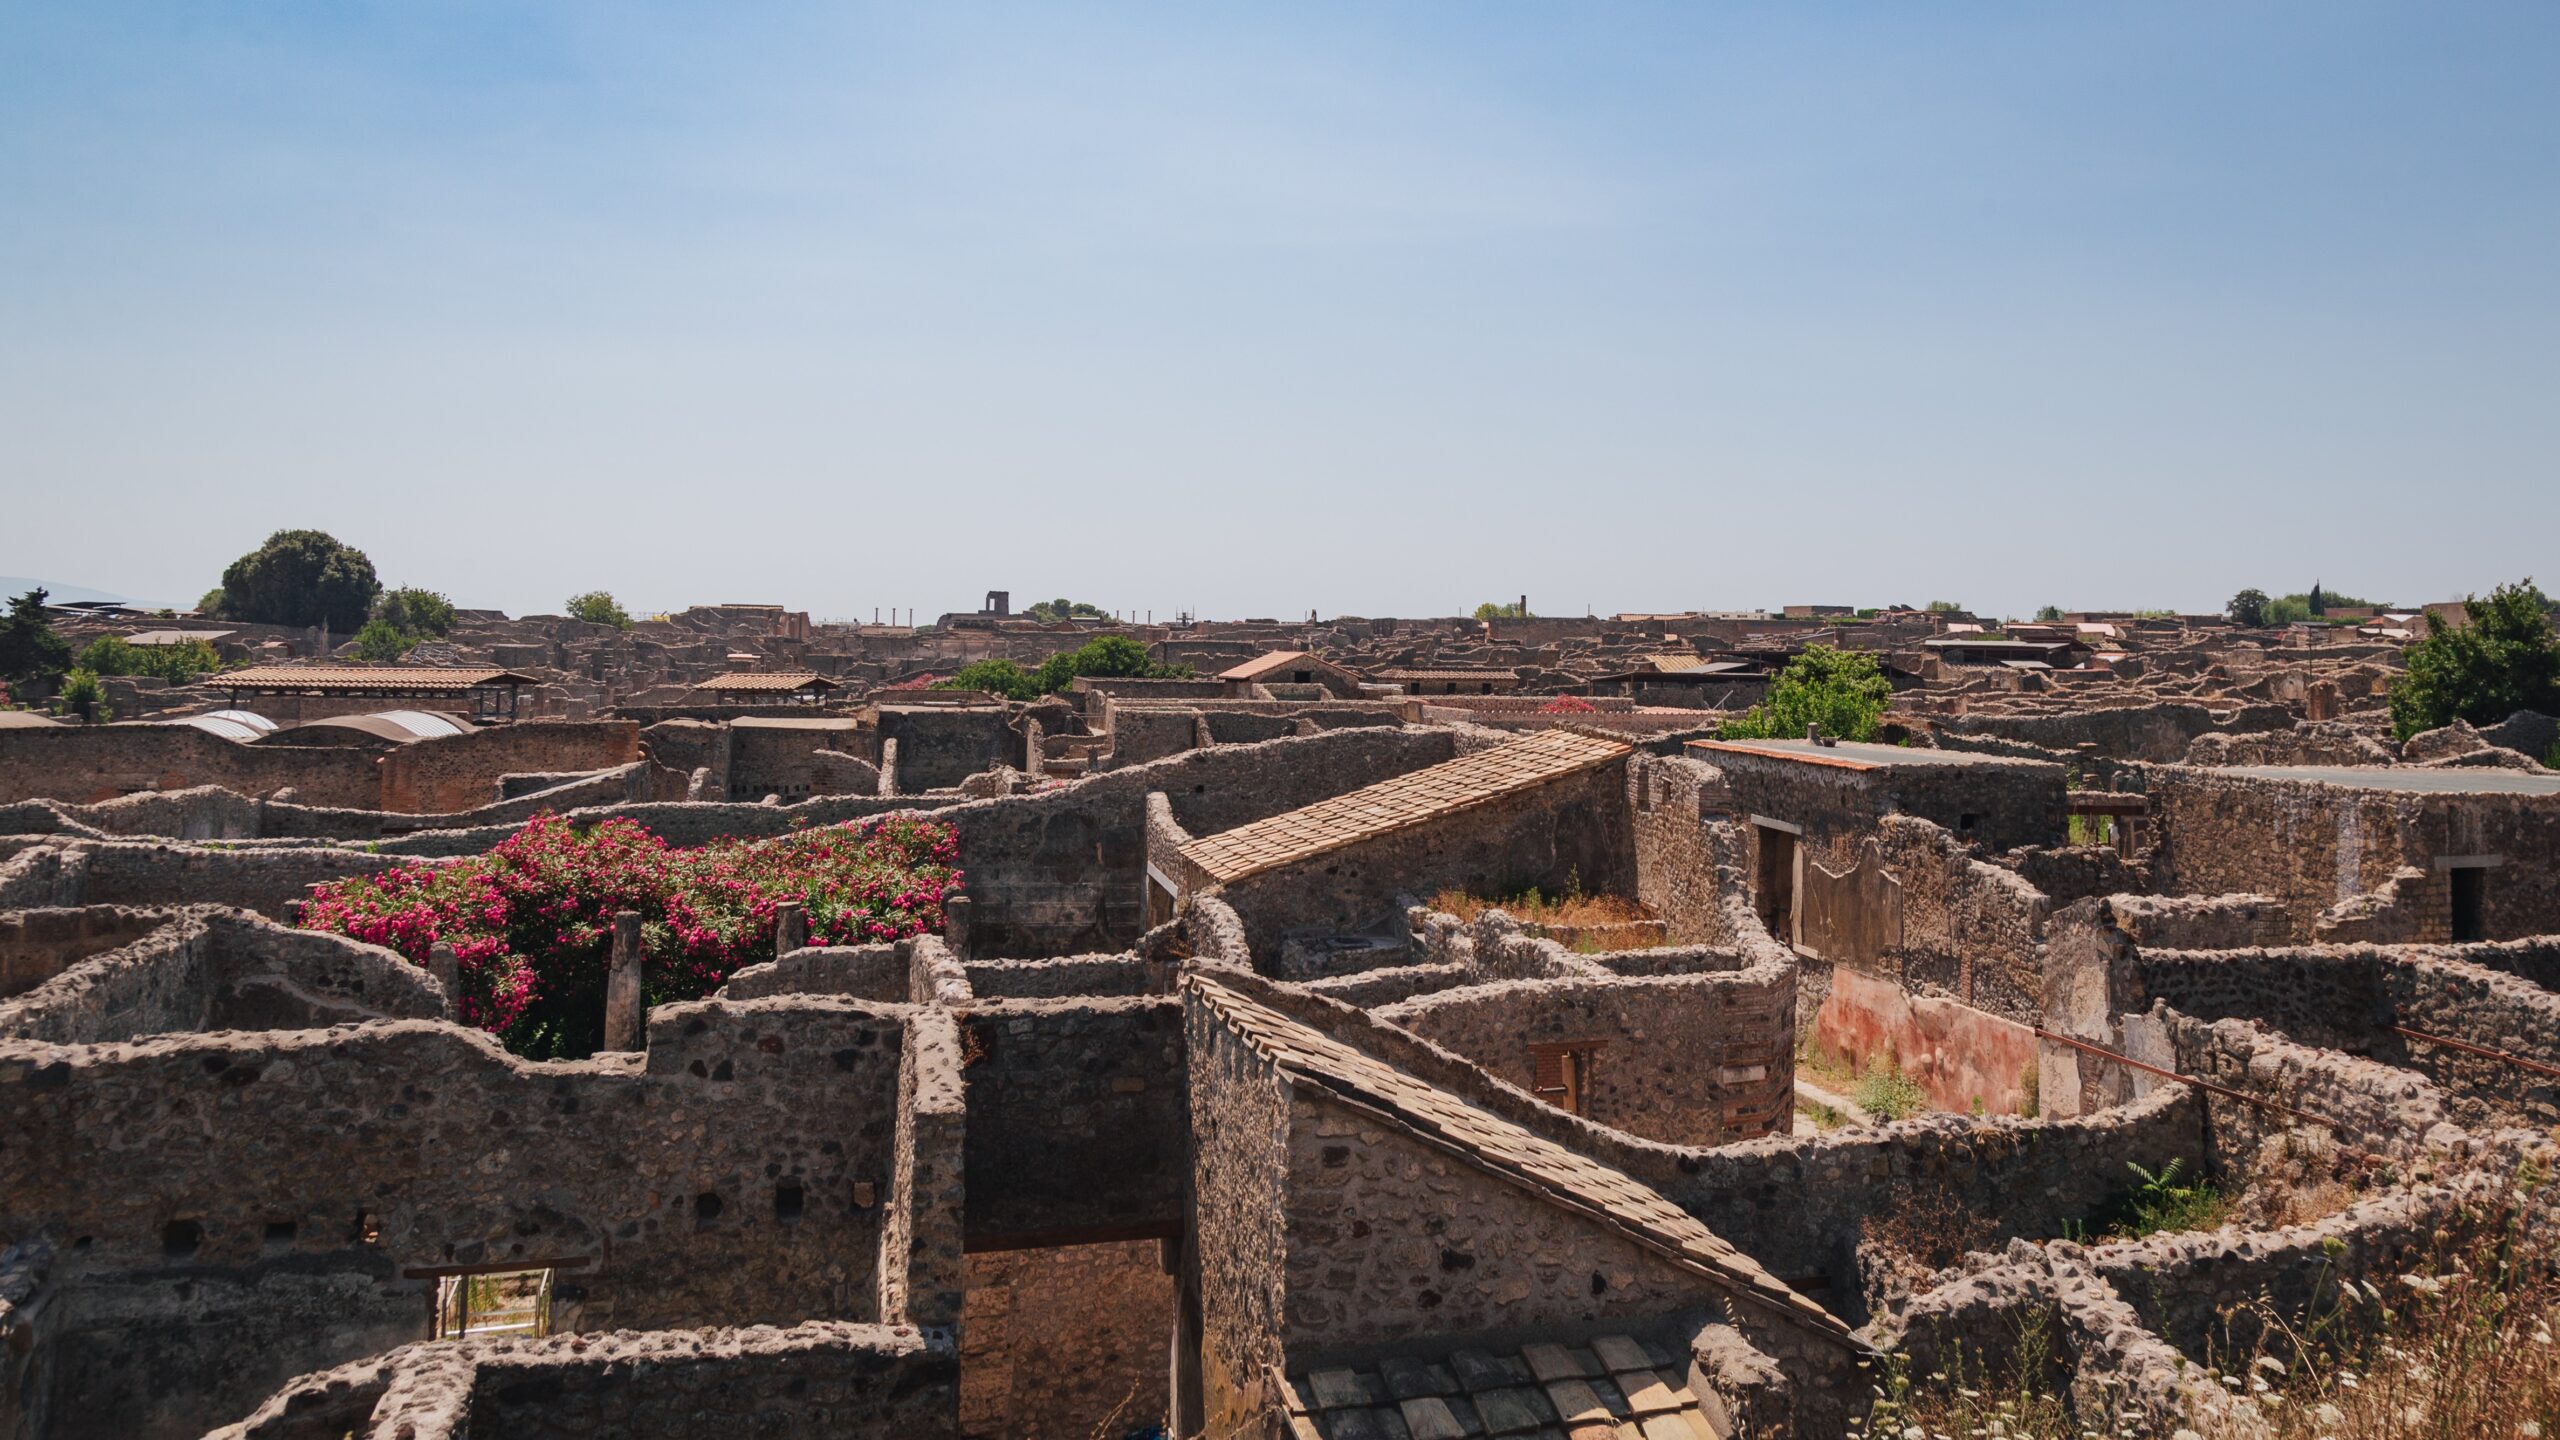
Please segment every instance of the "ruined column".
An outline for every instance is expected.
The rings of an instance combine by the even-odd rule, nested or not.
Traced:
[[[646,1006],[642,986],[642,917],[638,911],[624,910],[615,913],[611,967],[607,984],[603,1048],[609,1052],[645,1049]]]
[[[807,918],[803,902],[786,900],[776,905],[776,957],[780,958],[807,946]]]
[[[970,953],[968,947],[972,903],[969,897],[962,895],[948,898],[944,901],[945,921],[945,942],[956,957],[965,958]]]
[[[447,995],[448,1015],[458,1019],[460,992],[458,957],[454,947],[446,942],[438,941],[431,946],[428,969]]]

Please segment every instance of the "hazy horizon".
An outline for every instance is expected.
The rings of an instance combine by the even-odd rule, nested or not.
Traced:
[[[2560,435],[2560,10],[2546,5],[1685,8],[766,6],[268,4],[210,9],[102,3],[0,13],[0,571],[185,606],[274,529],[322,528],[369,552],[384,580],[523,615],[602,587],[636,610],[766,600],[825,617],[973,609],[989,588],[1159,616],[1446,615],[1522,594],[1547,614],[1950,600],[1998,614],[2039,607],[2217,609],[2236,589],[2330,587],[2416,605],[2537,573],[2560,510],[2550,462]]]

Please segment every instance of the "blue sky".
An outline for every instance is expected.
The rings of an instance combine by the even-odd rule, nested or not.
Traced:
[[[829,616],[971,608],[986,588],[1212,616],[1447,613],[1523,592],[1545,613],[1826,601],[2214,608],[2243,584],[2428,600],[2540,573],[2560,509],[2560,5],[860,5],[444,3],[0,4],[0,570],[185,603],[273,528],[316,525],[366,549],[386,578],[524,614],[601,585],[637,606],[770,599]]]

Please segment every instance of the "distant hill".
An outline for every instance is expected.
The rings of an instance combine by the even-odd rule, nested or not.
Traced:
[[[119,593],[19,576],[0,576],[0,602],[39,587],[48,590],[50,600],[59,603],[90,601],[110,601],[130,603],[129,598]]]

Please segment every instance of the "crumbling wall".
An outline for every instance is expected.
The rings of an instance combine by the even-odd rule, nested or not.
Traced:
[[[1574,887],[1598,894],[1626,894],[1634,888],[1634,855],[1623,764],[1608,764],[1435,817],[1425,822],[1227,883],[1221,893],[1244,923],[1256,956],[1277,956],[1282,940],[1294,932],[1349,933],[1394,924],[1401,914],[1400,898],[1457,886],[1502,895],[1533,887],[1556,893]]]
[[[380,804],[381,784],[374,752],[342,747],[248,746],[187,725],[126,724],[122,725],[25,727],[0,730],[0,802],[44,798],[80,803],[97,802],[136,792],[216,785],[246,795],[265,795],[290,787],[304,804],[372,809]]]
[[[747,999],[796,994],[833,994],[884,1002],[903,1002],[909,999],[909,962],[904,945],[886,943],[850,946],[804,946],[761,963],[739,969],[730,975],[719,993],[726,999]]]
[[[1115,1437],[1164,1418],[1169,1398],[1169,1341],[1175,1322],[1175,1286],[1164,1262],[1165,1242],[1137,1240],[971,1254],[967,1259],[967,1296],[961,1328],[960,1423],[964,1440],[1088,1440],[1097,1433]]]
[[[1187,1096],[1179,1003],[1172,995],[1121,998],[1016,1000],[972,1003],[961,1017],[970,1121],[967,1138],[968,1228],[972,1249],[1018,1242],[1023,1235],[1048,1237],[1033,1243],[1058,1244],[1075,1232],[1126,1232],[1150,1227],[1170,1234],[1179,1226]]]
[[[2210,733],[2232,734],[2289,729],[2295,722],[2295,712],[2288,706],[2263,704],[2239,706],[2219,714],[2201,704],[2173,702],[2158,705],[2112,707],[2026,715],[1964,714],[1940,718],[1934,723],[1943,731],[1966,736],[1986,736],[2030,743],[2055,750],[2070,750],[2086,744],[2110,759],[2163,763],[2182,761],[2197,737]]]
[[[168,923],[171,914],[161,909],[96,906],[0,911],[0,1001],[25,993],[84,960],[131,944]]]
[[[900,789],[909,793],[955,786],[965,777],[1021,759],[1021,741],[1011,728],[1010,715],[1004,708],[973,708],[953,706],[881,707],[878,732],[883,742],[895,741],[898,747],[897,775]]]
[[[1291,1089],[1273,1063],[1195,996],[1183,997],[1192,1160],[1183,1303],[1197,1312],[1200,1408],[1198,1428],[1210,1434],[1241,1433],[1280,1401],[1269,1378],[1282,1359],[1279,1342],[1287,1324],[1288,1286],[1284,1272],[1290,1167]]]
[[[468,811],[503,800],[499,782],[504,774],[525,772],[588,773],[632,764],[642,758],[638,724],[625,720],[603,721],[523,721],[401,744],[381,754],[377,809],[407,813],[444,813]]]
[[[1635,898],[1666,923],[1671,939],[1725,945],[1733,942],[1718,877],[1721,868],[1740,864],[1743,839],[1730,821],[1733,800],[1720,771],[1711,765],[1683,757],[1658,757],[1641,753],[1631,758],[1627,771],[1634,850]]]
[[[1629,1134],[1679,1144],[1708,1146],[1755,1137],[1789,1125],[1793,1110],[1794,975],[1791,967],[1772,965],[1739,974],[1511,981],[1444,991],[1384,1007],[1376,1015],[1445,1047],[1525,1091],[1536,1083],[1532,1044],[1553,1043],[1593,1047],[1581,1114]]]

